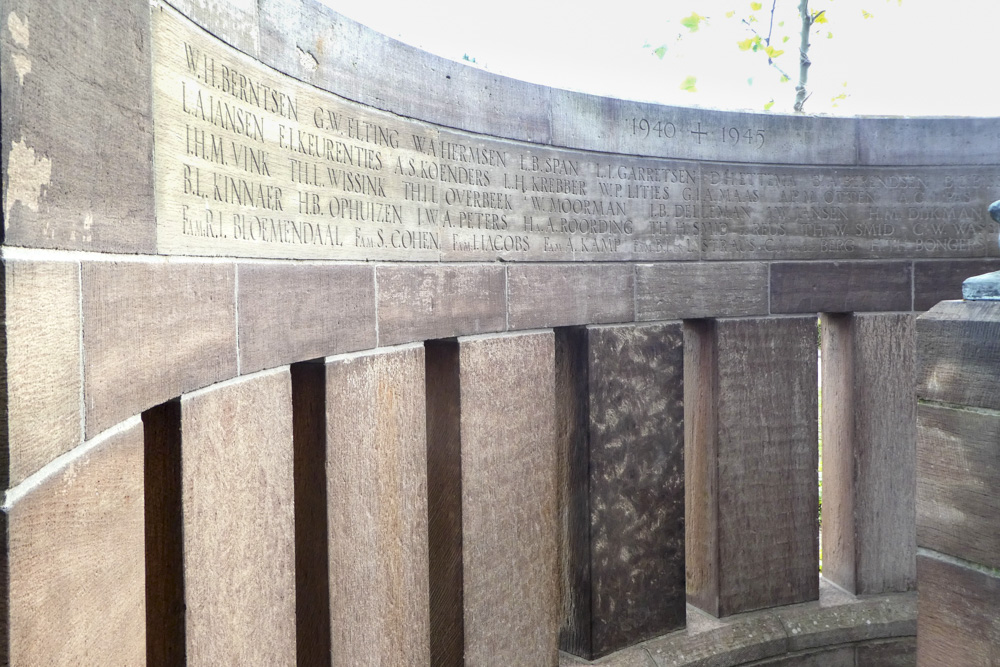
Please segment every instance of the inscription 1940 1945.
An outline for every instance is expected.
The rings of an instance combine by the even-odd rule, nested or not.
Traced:
[[[827,168],[666,160],[558,149],[450,131],[355,104],[282,75],[223,44],[169,9],[161,6],[154,16],[154,108],[158,242],[159,252],[228,256],[370,260],[533,261],[977,257],[997,254],[996,242],[983,212],[989,184],[997,180],[997,169],[901,168]],[[686,112],[673,118],[629,118],[623,131],[648,140],[727,143],[744,150],[759,150],[776,130],[735,124],[710,128]]]

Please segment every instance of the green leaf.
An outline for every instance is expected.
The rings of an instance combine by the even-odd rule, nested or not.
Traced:
[[[783,43],[787,43],[789,41],[790,37],[786,35],[786,36],[783,37],[782,41]]]
[[[684,79],[680,86],[680,89],[692,93],[697,92],[696,85],[696,77],[692,76],[689,76]]]
[[[774,99],[772,98],[769,102],[764,105],[763,110],[767,111],[771,109],[775,103]]]
[[[820,24],[824,24],[829,22],[828,21],[824,10],[814,15],[813,19],[814,23]]]
[[[688,28],[692,32],[699,30],[699,24],[706,18],[692,11],[690,16],[683,18],[680,22],[683,26]]]
[[[726,18],[731,18],[735,15],[735,11],[733,10],[731,10],[725,13]]]
[[[753,78],[751,77],[747,79],[747,84],[750,86],[754,85],[753,84]]]
[[[862,9],[863,18],[865,19],[869,19],[873,17],[873,14],[867,11]]]
[[[748,38],[738,42],[737,45],[741,51],[745,51],[750,50],[754,43],[753,38]]]
[[[780,21],[778,24],[779,27],[783,27],[785,23],[784,21]]]
[[[765,50],[765,51],[770,59],[775,59],[781,55],[786,51],[776,49],[768,45]]]
[[[666,45],[662,45],[652,52],[655,55],[662,60],[667,52],[667,49]]]
[[[833,38],[833,34],[832,32],[828,32],[826,36],[827,39],[831,39]]]
[[[751,10],[756,11],[761,10],[762,8],[762,3],[758,2],[750,2]]]
[[[781,79],[780,77],[780,82],[782,82],[782,83],[790,81],[790,79],[788,76],[782,75]]]

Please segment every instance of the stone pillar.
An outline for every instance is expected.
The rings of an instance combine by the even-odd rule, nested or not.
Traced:
[[[1000,302],[997,298],[1000,275],[992,274],[992,288],[988,276],[977,277],[974,296],[981,297],[984,290],[992,290],[991,300],[941,302],[917,320],[918,369],[917,373],[918,423],[917,456],[917,487],[918,665],[993,665],[1000,659],[1000,451],[1000,347]],[[965,286],[966,299],[970,297],[968,280]]]
[[[0,664],[9,665],[142,665],[146,658],[146,635],[144,549],[143,446],[141,422],[135,417],[57,460],[52,468],[41,471],[7,492],[2,518],[6,552],[3,559],[3,612]]]
[[[812,317],[691,320],[685,324],[685,484],[687,576],[688,601],[717,616],[818,599],[817,394],[816,318]]]
[[[326,490],[328,513],[331,660],[326,664],[343,665],[381,664],[423,666],[430,664],[429,642],[427,468],[424,346],[412,346],[330,358],[326,364]]]
[[[680,322],[562,329],[557,331],[556,358],[564,542],[561,547],[563,586],[561,647],[568,652],[592,659],[684,626],[685,622],[683,432],[683,331]]]
[[[541,667],[557,665],[558,605],[557,550],[557,463],[555,437],[554,335],[546,332],[463,338],[427,343],[427,380],[428,494],[430,530],[431,660],[434,665],[529,665]]]
[[[912,590],[916,579],[915,490],[916,402],[913,392],[915,355],[914,320],[911,313],[892,314],[839,314],[822,316],[823,534],[823,576],[854,594],[874,594]]]
[[[167,540],[178,537],[182,544],[171,559],[156,565],[159,575],[175,583],[165,593],[184,596],[162,606],[168,631],[179,626],[168,614],[183,614],[184,621],[171,639],[175,653],[183,645],[187,665],[249,664],[296,665],[293,445],[292,394],[288,367],[219,384],[181,397],[178,409],[162,406],[149,412],[147,439],[157,439],[162,456],[150,463],[164,473],[166,492],[173,502],[161,503],[159,514],[147,515],[147,524],[157,524]],[[169,541],[160,552],[170,554]]]

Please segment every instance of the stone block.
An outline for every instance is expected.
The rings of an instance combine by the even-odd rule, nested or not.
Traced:
[[[429,636],[427,467],[424,346],[408,347],[334,358],[326,361],[326,454],[332,664],[368,664],[375,656],[385,664],[418,666],[430,664]]]
[[[917,371],[917,395],[920,399],[1000,411],[1000,394],[996,387],[996,378],[1000,376],[1000,303],[985,301],[971,302],[950,301],[940,303],[917,320],[917,357],[920,361]]]
[[[181,396],[181,464],[184,588],[186,611],[186,656],[188,665],[216,665],[234,661],[244,664],[296,665],[293,451],[292,402],[290,372],[286,369],[257,374]]]
[[[376,347],[374,269],[362,266],[241,264],[237,266],[238,278],[239,348],[241,373],[250,373],[284,364]]]
[[[858,160],[861,164],[916,165],[938,164],[977,165],[997,164],[1000,153],[1000,129],[996,118],[862,118],[857,120],[858,132]]]
[[[513,265],[508,268],[508,295],[509,325],[512,330],[630,321],[634,319],[633,270],[629,264],[580,266],[562,265]]]
[[[996,664],[1000,642],[1000,578],[996,573],[970,567],[959,562],[937,557],[931,552],[922,552],[917,559],[919,586],[919,598],[917,620],[917,666],[922,667],[935,667],[942,665],[960,667]]]
[[[915,667],[917,655],[915,636],[899,639],[882,641],[863,644],[856,647],[856,667]]]
[[[915,324],[911,314],[878,314],[822,315],[823,359],[822,367],[823,415],[823,576],[854,594],[871,594],[913,590],[916,575],[915,490],[916,402],[913,392],[915,369]]]
[[[801,313],[875,311],[910,311],[912,306],[911,262],[876,263],[866,262],[775,262],[770,266],[770,313]]]
[[[146,637],[144,542],[143,446],[142,426],[137,418],[87,444],[53,469],[40,474],[8,493],[3,515],[4,547],[4,639],[10,644],[0,647],[0,662],[12,665],[145,665]]]
[[[180,12],[205,30],[250,56],[257,57],[259,49],[259,26],[257,6],[255,0],[229,0],[223,3],[209,3],[197,0],[173,0],[171,4]]]
[[[266,0],[260,3],[260,59],[279,70],[352,100],[401,115],[482,134],[513,138],[542,143],[550,139],[549,89],[444,59],[380,34],[315,2],[299,0]]]
[[[559,603],[557,563],[557,469],[554,391],[554,340],[552,332],[474,337],[428,345],[427,398],[428,420],[428,466],[431,581],[431,659],[433,664],[455,664],[463,658],[467,664],[556,665]]]
[[[768,265],[760,262],[702,262],[696,263],[664,263],[636,266],[636,319],[640,321],[718,317],[732,317],[768,314]]]
[[[918,409],[917,480],[917,539],[920,546],[994,568],[1000,568],[1000,495],[996,492],[1000,485],[1000,415],[922,403]]]
[[[685,495],[687,542],[687,585],[689,602],[717,616],[818,599],[817,448],[817,360],[814,317],[691,321],[686,324],[684,348]]]
[[[87,5],[69,1],[43,2],[16,0],[4,4],[4,27],[0,41],[3,60],[1,95],[5,118],[0,131],[5,178],[3,207],[5,245],[135,253],[152,252],[155,247],[155,222],[153,212],[150,16],[149,2],[138,0]]]
[[[236,375],[236,327],[234,269],[233,264],[182,262],[100,262],[83,262],[82,272],[83,334],[85,348],[84,375],[86,433],[89,437],[132,415],[181,394]]]
[[[79,303],[80,291],[79,264],[75,262],[44,262],[6,259],[0,274],[0,298],[3,304],[5,323],[1,330],[4,372],[0,378],[4,384],[0,401],[0,427],[5,445],[0,450],[0,486],[15,486],[51,460],[82,442],[81,397],[82,393]]]
[[[376,272],[379,344],[385,346],[409,342],[499,331],[506,329],[506,296],[504,267],[495,266],[379,266]]]
[[[685,618],[683,442],[683,335],[681,323],[642,325],[598,326],[560,331],[557,335],[557,394],[560,404],[560,448],[563,452],[564,538],[564,612],[569,616],[562,629],[562,649],[592,659],[684,626]]]
[[[949,300],[957,300],[962,298],[962,284],[965,279],[978,275],[1000,270],[1000,260],[992,259],[982,260],[953,260],[919,261],[914,262],[914,310],[919,311],[929,310],[940,301]]]

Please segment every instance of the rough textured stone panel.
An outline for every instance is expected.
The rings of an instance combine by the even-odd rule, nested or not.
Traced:
[[[910,311],[912,302],[911,266],[909,262],[882,263],[828,262],[804,263],[780,262],[771,264],[770,303],[771,313],[803,313],[869,311]]]
[[[1000,568],[1000,435],[1000,415],[922,404],[918,409],[917,482],[917,538],[920,546],[995,568]]]
[[[251,56],[258,56],[259,38],[259,26],[257,4],[254,0],[230,0],[220,3],[210,3],[194,0],[171,0],[171,4],[185,16],[189,18],[206,30],[231,45]],[[303,3],[311,5],[320,3]]]
[[[236,321],[233,265],[210,263],[85,262],[82,268],[86,434],[91,436],[148,407],[219,380],[236,376]]]
[[[914,310],[927,311],[940,301],[962,299],[962,284],[967,278],[1000,270],[1000,260],[971,260],[967,261],[948,260],[914,262]]]
[[[856,120],[858,127],[858,159],[861,164],[888,164],[892,165],[909,164],[997,164],[1000,153],[1000,131],[997,118],[881,118],[865,118]]]
[[[555,665],[557,661],[558,602],[555,411],[554,400],[554,337],[552,332],[460,339],[461,413],[462,531],[464,572],[464,595],[465,659],[468,664]]]
[[[687,476],[688,528],[692,543],[688,550],[688,586],[691,602],[720,616],[818,598],[817,452],[816,336],[814,318],[801,318],[721,320],[688,330],[685,382],[686,461],[692,472]]]
[[[182,474],[187,660],[189,665],[247,664],[296,665],[292,409],[290,372],[285,369],[247,377],[181,397]]]
[[[143,450],[142,427],[138,420],[92,444],[88,451],[45,478],[4,510],[5,558],[9,617],[5,618],[10,646],[0,649],[4,664],[19,665],[145,665],[146,641],[144,550]]]
[[[4,179],[4,242],[9,245],[125,252],[151,252],[155,243],[152,167],[153,147],[150,96],[150,7],[146,0],[85,4],[70,1],[44,2],[17,0],[5,3],[0,43],[4,64],[2,71],[2,148]]]
[[[636,319],[640,321],[713,317],[730,317],[768,314],[768,269],[766,264],[753,262],[738,263],[713,262],[709,263],[665,263],[649,265],[638,265],[636,271]]]
[[[914,667],[916,663],[916,638],[911,637],[861,645],[856,647],[856,667]]]
[[[824,542],[824,576],[853,593],[868,594],[911,590],[915,583],[915,485],[916,401],[912,390],[915,371],[915,328],[912,314],[859,314],[852,316],[823,316],[823,374]]]
[[[506,329],[506,296],[504,268],[492,266],[467,266],[378,267],[377,272],[379,344],[384,345],[498,331]]]
[[[381,663],[397,665],[426,665],[430,662],[428,600],[427,468],[424,349],[420,345],[397,350],[342,357],[327,362],[327,478],[332,664],[368,665],[376,655]]]
[[[917,398],[973,407],[1000,410],[1000,391],[997,391],[996,378],[1000,376],[1000,306],[995,302],[942,302],[917,319],[917,358],[921,361],[917,371]]]
[[[71,449],[82,441],[79,296],[79,264],[72,262],[44,262],[4,260],[2,274],[2,294],[5,324],[0,331],[3,342],[3,397],[0,401],[0,427],[6,447],[0,448],[0,485],[13,487],[57,456]]]
[[[242,264],[237,267],[238,274],[239,350],[242,373],[248,373],[289,363],[375,347],[375,297],[373,268],[361,266]]]
[[[603,655],[683,626],[685,617],[683,435],[683,340],[681,323],[588,328],[589,439],[576,446],[589,446],[589,486],[576,492],[589,492],[589,537],[592,610],[591,627],[592,636],[591,655]]]
[[[921,553],[917,560],[919,584],[919,600],[917,620],[917,664],[921,667],[935,667],[942,665],[960,667],[997,664],[1000,654],[1000,577]]]
[[[524,329],[630,321],[634,319],[633,296],[633,269],[631,265],[562,266],[533,266],[512,266],[508,268],[509,325],[511,329]]]

